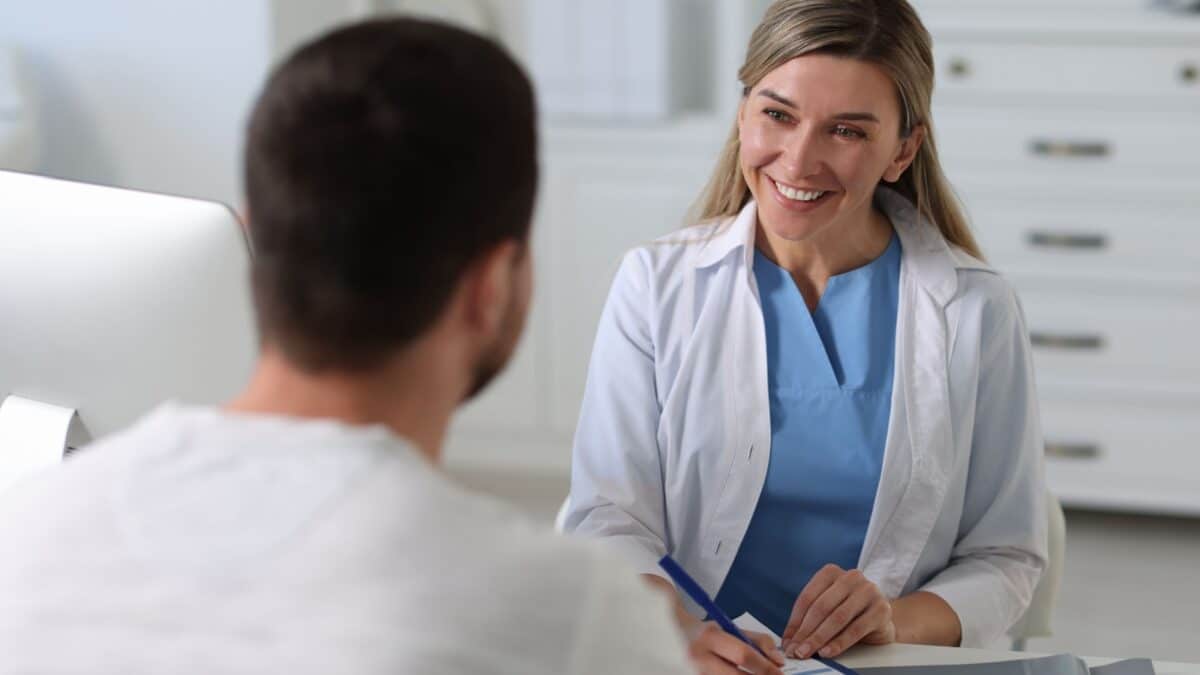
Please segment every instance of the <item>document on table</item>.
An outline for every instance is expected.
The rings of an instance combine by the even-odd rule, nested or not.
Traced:
[[[953,665],[862,668],[857,670],[864,675],[1154,675],[1153,663],[1145,659],[1133,659],[1107,665],[1089,668],[1083,660],[1069,654],[1059,654],[1054,656],[1036,657],[1020,660]]]
[[[1067,653],[1052,656],[988,663],[934,666],[879,667],[856,669],[864,675],[1154,675],[1153,663],[1146,659],[1133,659],[1090,668],[1080,659]],[[789,659],[782,671],[787,675],[837,675],[836,671],[818,661],[810,660]],[[768,634],[778,644],[781,638],[747,612],[733,621],[740,629]]]
[[[810,659],[788,659],[786,665],[782,668],[784,675],[837,675],[837,671],[818,661]],[[735,624],[743,631],[752,631],[770,635],[776,645],[780,645],[782,639],[748,612],[733,620]]]

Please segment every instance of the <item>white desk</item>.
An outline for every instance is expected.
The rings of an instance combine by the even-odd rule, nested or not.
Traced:
[[[924,646],[916,645],[893,644],[879,647],[861,646],[851,649],[839,661],[852,668],[858,668],[979,663],[1035,658],[1044,654]],[[1156,675],[1200,675],[1200,664],[1188,664],[1154,661]],[[1120,659],[1084,657],[1088,665],[1103,665]]]

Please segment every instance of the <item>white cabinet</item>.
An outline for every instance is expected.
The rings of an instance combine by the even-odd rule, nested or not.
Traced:
[[[548,168],[554,181],[547,185],[546,203],[554,208],[542,222],[551,242],[545,263],[544,287],[552,321],[550,336],[550,422],[555,431],[569,436],[574,430],[584,387],[586,371],[598,320],[612,278],[623,254],[629,249],[684,225],[684,215],[699,193],[717,153],[710,139],[689,138],[677,148],[661,137],[640,142],[620,133],[609,132],[605,150],[579,151],[570,138],[552,137]]]
[[[549,117],[543,120],[542,139],[543,176],[536,222],[536,295],[534,312],[518,357],[497,383],[460,414],[447,441],[447,461],[453,465],[564,472],[569,468],[571,447],[597,323],[613,276],[625,251],[684,225],[687,211],[702,189],[731,127],[740,86],[736,78],[749,34],[768,3],[763,0],[665,0],[696,9],[707,25],[691,28],[704,38],[689,40],[692,58],[708,62],[701,68],[707,79],[683,109],[658,122],[631,123],[628,111],[615,111],[611,119],[569,122]],[[513,44],[514,53],[529,54],[529,44]],[[683,76],[694,77],[697,69],[688,66]],[[579,0],[576,5],[608,0]]]
[[[1200,59],[1200,14],[1170,12],[1141,0],[1055,0],[1033,3],[1014,13],[1010,0],[921,0],[917,4],[933,34],[939,79],[934,114],[948,175],[960,192],[984,251],[1018,288],[1028,317],[1041,396],[1049,483],[1067,505],[1200,515],[1200,220]]]
[[[529,65],[538,87],[542,112],[550,119],[588,118],[653,121],[668,119],[682,111],[704,106],[709,87],[711,62],[693,49],[697,42],[710,42],[715,26],[709,14],[713,4],[704,0],[526,0],[528,7]]]

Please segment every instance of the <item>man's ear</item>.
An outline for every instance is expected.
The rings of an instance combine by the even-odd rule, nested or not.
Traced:
[[[883,174],[883,180],[890,183],[896,183],[915,159],[921,148],[926,135],[926,126],[916,124],[906,138],[902,139],[900,147],[896,155]]]
[[[524,254],[524,245],[514,240],[506,240],[480,255],[469,268],[464,278],[466,285],[465,301],[466,316],[471,325],[487,335],[492,335],[499,331],[516,293],[516,270],[519,257]]]
[[[244,200],[242,205],[234,210],[234,214],[242,228],[243,233],[248,237],[250,233],[251,215],[248,204],[247,206]]]

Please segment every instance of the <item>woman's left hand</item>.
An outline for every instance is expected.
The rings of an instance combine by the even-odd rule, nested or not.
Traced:
[[[831,564],[821,569],[809,582],[797,599],[782,637],[784,653],[793,658],[810,658],[816,655],[826,658],[834,658],[859,642],[876,645],[894,642],[896,637],[891,605],[878,587],[857,570],[845,570]]]

